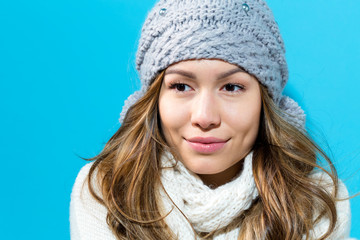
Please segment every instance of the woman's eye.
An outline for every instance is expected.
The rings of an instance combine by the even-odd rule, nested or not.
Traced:
[[[169,87],[172,89],[176,89],[174,90],[181,92],[185,92],[191,90],[191,89],[188,85],[180,83],[175,83],[177,84],[173,84]]]
[[[244,87],[240,85],[234,84],[226,84],[223,88],[223,90],[227,91],[232,92],[240,91],[244,89]]]

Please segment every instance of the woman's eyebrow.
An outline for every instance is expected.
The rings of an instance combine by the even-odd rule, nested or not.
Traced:
[[[196,79],[196,76],[192,73],[187,71],[176,69],[170,69],[165,71],[165,75],[172,74],[177,74],[182,75],[189,78]]]
[[[196,75],[191,72],[186,71],[178,69],[168,69],[170,70],[166,70],[165,75],[172,74],[178,74],[187,77],[187,78],[196,79]],[[238,67],[239,68],[235,68],[223,73],[219,74],[217,77],[218,80],[228,77],[233,74],[240,72],[247,72],[243,69]]]
[[[223,79],[232,75],[239,72],[243,72],[247,73],[246,72],[243,68],[238,67],[236,68],[235,68],[226,72],[220,74],[220,76],[219,74],[217,78],[218,80]]]

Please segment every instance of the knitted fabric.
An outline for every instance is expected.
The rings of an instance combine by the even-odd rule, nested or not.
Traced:
[[[185,215],[184,215],[175,208],[165,219],[166,223],[175,234],[179,240],[183,240],[194,239],[194,233],[189,223],[185,217],[186,216],[197,231],[205,231],[219,229],[215,234],[213,239],[218,240],[222,239],[233,240],[237,239],[240,227],[230,222],[236,218],[235,214],[241,214],[245,209],[249,208],[252,201],[257,195],[256,187],[253,183],[251,155],[248,155],[245,159],[243,171],[239,176],[230,182],[215,189],[211,189],[204,185],[197,176],[190,173],[179,161],[176,167],[163,169],[161,180],[166,190],[172,199]],[[93,198],[88,189],[87,177],[91,166],[94,163],[89,163],[81,169],[77,177],[71,194],[70,215],[71,240],[114,240],[116,239],[106,222],[107,209]],[[349,238],[350,226],[350,209],[349,200],[336,201],[336,207],[338,220],[334,231],[327,240],[352,240]],[[319,239],[319,237],[325,233],[329,225],[328,219],[322,219],[314,228],[310,234],[312,240]],[[310,175],[315,179],[330,192],[333,186],[330,178],[324,173],[321,172]],[[173,206],[168,197],[160,188],[159,201],[162,213],[167,213]],[[344,184],[340,180],[338,188],[338,199],[344,199],[348,198],[348,193]],[[171,155],[164,154],[162,160],[163,166],[173,166],[174,161]],[[95,180],[97,175],[93,175],[92,182],[97,194],[101,197],[101,192]]]
[[[242,173],[232,181],[215,189],[212,189],[205,185],[197,175],[187,170],[185,166],[180,162],[176,162],[170,153],[163,155],[162,162],[162,166],[165,167],[162,171],[161,181],[169,197],[162,191],[160,196],[164,206],[163,215],[175,208],[165,219],[170,228],[175,232],[179,239],[194,239],[194,234],[189,222],[197,232],[211,232],[217,230],[221,231],[213,238],[217,240],[224,239],[235,239],[239,234],[239,228],[230,224],[246,210],[250,207],[253,201],[258,195],[254,180],[252,173],[252,153],[248,154],[244,161],[244,167]],[[182,211],[189,221],[188,223],[183,215],[179,212],[179,208]],[[171,202],[173,201],[176,206]],[[186,230],[180,230],[185,228]]]
[[[137,54],[136,64],[142,84],[141,89],[129,97],[125,103],[120,118],[121,123],[129,108],[143,95],[159,72],[165,69],[170,65],[184,60],[195,59],[220,59],[242,67],[249,73],[254,75],[268,90],[271,97],[286,112],[285,117],[291,123],[303,129],[305,122],[305,116],[299,105],[288,97],[286,101],[282,95],[283,89],[288,79],[288,70],[286,61],[284,44],[277,24],[270,9],[265,2],[261,0],[246,1],[232,0],[160,0],[150,12],[143,26]]]

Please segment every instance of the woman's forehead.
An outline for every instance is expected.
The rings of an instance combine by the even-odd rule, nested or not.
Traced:
[[[207,58],[205,59],[192,59],[180,61],[172,64],[167,67],[167,69],[172,69],[178,67],[196,68],[199,66],[210,66],[208,67],[217,66],[215,65],[220,66],[226,68],[239,68],[245,71],[242,67],[235,64],[230,63],[221,59],[211,58]]]

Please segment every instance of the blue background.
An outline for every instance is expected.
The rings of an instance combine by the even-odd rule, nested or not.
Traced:
[[[129,94],[140,86],[134,65],[134,58],[141,27],[147,13],[155,1],[131,0],[31,0],[2,0],[0,4],[0,136],[1,161],[0,234],[2,239],[69,239],[69,206],[71,189],[77,173],[85,163],[78,156],[91,157],[98,153],[119,126],[118,119],[123,102]],[[359,133],[360,103],[359,99],[360,79],[360,24],[358,0],[337,1],[333,0],[301,1],[269,0],[285,41],[290,73],[289,83],[285,91],[296,99],[307,113],[309,127],[325,149],[331,151],[340,176],[345,182],[351,194],[360,192],[360,148]],[[352,236],[360,239],[360,197],[351,200],[353,217]]]

